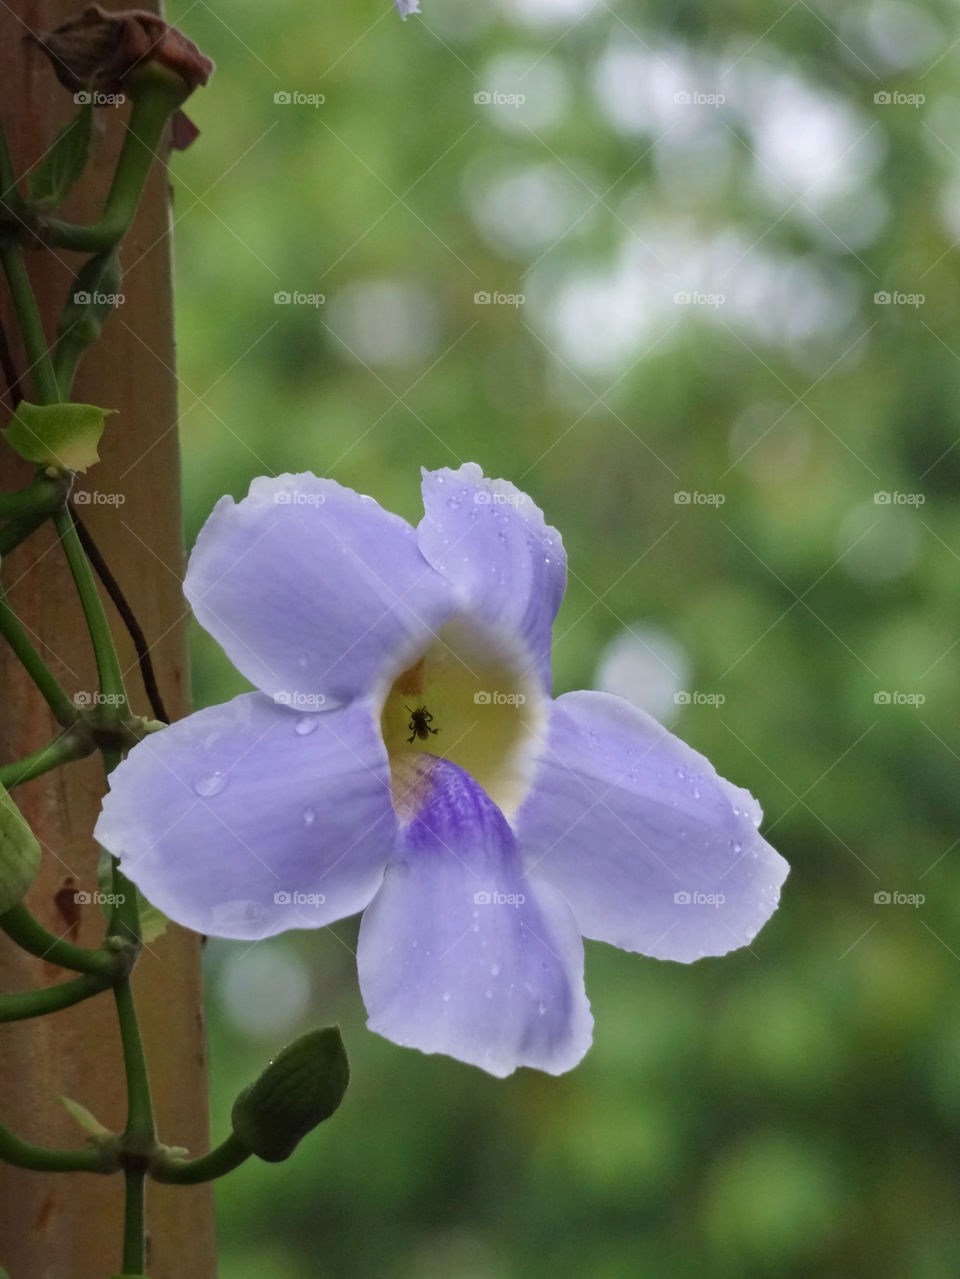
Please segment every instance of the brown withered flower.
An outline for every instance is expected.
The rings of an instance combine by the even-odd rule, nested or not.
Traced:
[[[108,94],[120,92],[129,85],[129,76],[147,63],[157,64],[181,76],[189,92],[207,82],[214,68],[214,63],[178,30],[153,13],[143,10],[108,12],[99,5],[90,5],[78,17],[69,20],[51,32],[31,33],[30,39],[46,53],[60,82],[71,91],[94,89]]]

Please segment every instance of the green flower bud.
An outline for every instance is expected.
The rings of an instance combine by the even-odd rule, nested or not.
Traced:
[[[232,1111],[232,1123],[235,1136],[248,1149],[265,1161],[278,1162],[288,1158],[304,1136],[336,1110],[344,1095],[349,1080],[349,1065],[338,1026],[309,1033],[288,1046],[270,1063],[259,1079],[238,1096]]]

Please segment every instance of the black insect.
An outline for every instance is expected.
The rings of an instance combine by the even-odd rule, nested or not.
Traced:
[[[440,730],[429,727],[433,719],[432,714],[422,705],[414,709],[404,707],[412,714],[408,727],[412,733],[407,743],[412,743],[415,739],[428,740],[429,733],[436,735]]]

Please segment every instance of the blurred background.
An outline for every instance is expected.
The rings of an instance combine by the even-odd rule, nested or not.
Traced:
[[[341,1021],[355,1072],[344,1108],[285,1165],[250,1163],[219,1186],[219,1219],[225,1279],[512,1279],[767,1275],[952,1277],[960,1272],[960,868],[957,584],[960,579],[960,287],[960,46],[953,3],[570,0],[424,0],[424,14],[403,23],[383,1],[178,4],[167,13],[219,66],[189,106],[202,137],[174,160],[179,354],[188,545],[222,492],[241,496],[254,475],[312,468],[417,521],[419,469],[473,460],[527,489],[566,540],[571,582],[556,626],[555,689],[605,686],[644,705],[762,801],[766,834],[793,865],[780,910],[750,949],[683,968],[587,943],[587,982],[598,1030],[583,1066],[559,1080],[523,1070],[504,1083],[453,1061],[400,1049],[366,1031],[355,971],[356,920],[256,945],[210,942],[208,972],[216,1134],[224,1133],[232,1099],[284,1042],[316,1024]],[[215,645],[194,632],[196,704],[226,699],[245,687]]]

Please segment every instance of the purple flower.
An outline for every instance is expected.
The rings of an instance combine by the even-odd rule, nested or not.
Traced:
[[[582,935],[655,957],[686,962],[746,945],[773,912],[788,867],[758,833],[761,811],[751,795],[718,777],[710,763],[628,702],[594,691],[551,698],[550,633],[566,584],[562,541],[525,494],[471,465],[423,474],[424,518],[416,529],[371,499],[311,474],[256,479],[243,502],[222,498],[199,536],[184,585],[196,616],[259,691],[198,712],[138,744],[113,775],[96,833],[150,900],[174,919],[206,934],[253,940],[296,927],[320,927],[361,910],[358,973],[371,1028],[398,1043],[457,1057],[503,1077],[522,1064],[558,1074],[577,1064],[592,1041],[592,1020],[584,989]]]

